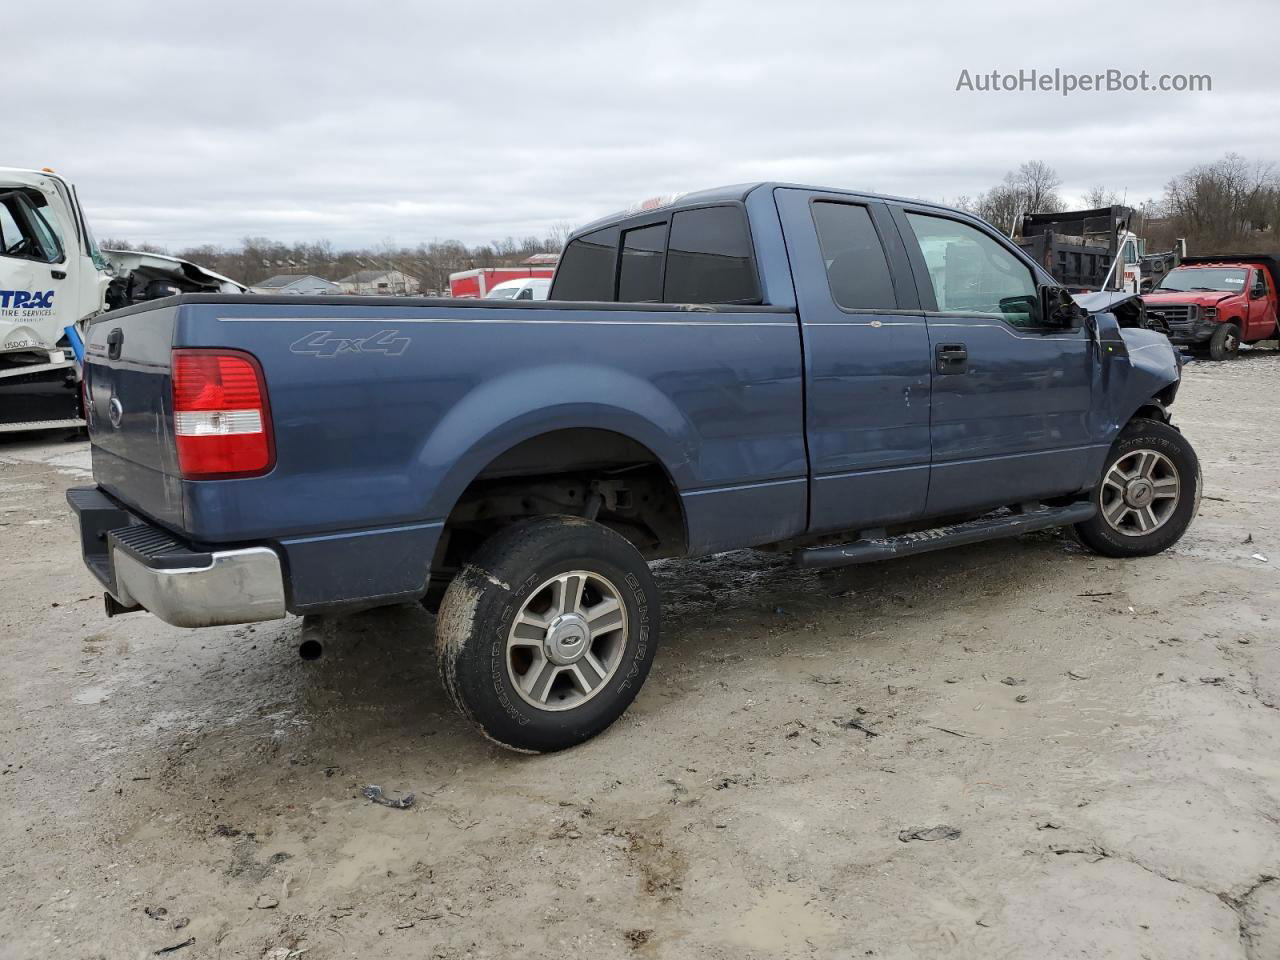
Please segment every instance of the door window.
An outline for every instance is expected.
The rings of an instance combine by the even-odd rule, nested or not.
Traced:
[[[824,201],[813,204],[813,215],[831,294],[836,304],[845,309],[895,309],[897,305],[889,268],[884,251],[869,212],[865,206]]]
[[[63,258],[56,234],[38,209],[22,194],[14,192],[0,196],[0,256],[50,263],[57,262]]]
[[[928,273],[938,312],[956,314],[995,315],[1018,328],[1037,328],[1043,326],[1036,285],[1030,269],[994,239],[978,229],[958,221],[922,214],[906,213]]]
[[[1262,298],[1266,296],[1267,290],[1267,285],[1264,271],[1258,268],[1254,274],[1253,296],[1257,298]]]

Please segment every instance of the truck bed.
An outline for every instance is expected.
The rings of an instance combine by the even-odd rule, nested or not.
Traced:
[[[548,430],[575,427],[617,431],[646,445],[681,491],[691,553],[775,539],[804,530],[806,473],[801,356],[796,312],[765,306],[700,307],[556,302],[491,303],[447,299],[185,295],[104,315],[89,328],[86,363],[95,480],[121,504],[194,543],[216,545],[269,541],[280,547],[304,595],[291,598],[291,609],[365,597],[367,590],[421,593],[440,531],[464,485],[502,453]],[[218,348],[248,350],[263,367],[275,431],[275,465],[265,476],[224,480],[183,480],[174,454],[169,363],[172,348]],[[531,391],[541,398],[534,413],[517,412]],[[112,403],[122,406],[119,427],[109,421]],[[119,360],[109,359],[112,338],[121,340]]]

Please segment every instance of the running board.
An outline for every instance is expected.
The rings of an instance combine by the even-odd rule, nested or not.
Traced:
[[[1024,533],[1074,524],[1090,519],[1096,512],[1096,505],[1090,500],[1059,507],[1047,507],[983,517],[961,523],[888,537],[859,540],[847,543],[798,549],[792,554],[796,565],[806,567],[832,567],[877,561],[1018,535]]]

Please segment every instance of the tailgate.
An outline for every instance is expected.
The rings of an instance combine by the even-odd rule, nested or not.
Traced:
[[[172,341],[178,307],[161,303],[109,313],[95,320],[88,329],[85,354],[86,408],[95,481],[113,496],[163,525],[180,530],[182,525],[181,485],[172,430],[170,372]]]

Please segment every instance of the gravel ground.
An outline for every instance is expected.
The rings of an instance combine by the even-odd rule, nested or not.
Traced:
[[[1280,592],[1279,356],[1259,349],[1230,364],[1192,364],[1173,413],[1203,458],[1206,495],[1198,521],[1173,551],[1130,563],[1093,557],[1060,535],[1039,535],[836,572],[796,571],[777,558],[746,552],[657,565],[667,626],[654,671],[631,711],[603,737],[565,754],[536,758],[500,752],[458,720],[435,679],[432,618],[416,607],[378,611],[334,623],[320,661],[299,660],[300,621],[184,632],[144,615],[108,620],[66,525],[63,488],[87,481],[85,445],[32,436],[0,441],[0,573],[7,585],[0,682],[0,801],[9,812],[0,825],[0,957],[139,958],[186,943],[167,957],[196,958],[519,957],[1158,958],[1273,960],[1280,955],[1280,640],[1273,612]],[[360,794],[364,784],[417,795],[410,810],[373,805]],[[904,840],[901,832],[940,826],[949,839]]]

